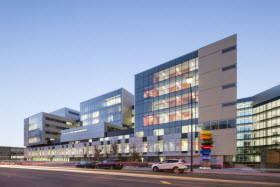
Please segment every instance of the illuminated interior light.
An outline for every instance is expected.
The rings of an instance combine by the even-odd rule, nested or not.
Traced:
[[[193,77],[188,77],[186,78],[187,82],[188,83],[190,83],[188,84],[192,83],[193,79]]]

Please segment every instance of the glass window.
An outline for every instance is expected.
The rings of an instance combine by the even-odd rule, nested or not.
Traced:
[[[160,83],[159,86],[159,95],[164,95],[165,94],[165,90],[166,88],[164,83]]]
[[[187,81],[186,77],[183,77],[181,81],[181,89],[186,89],[190,87],[190,86],[187,82]],[[192,86],[194,86],[193,84]]]
[[[175,80],[171,80],[170,82],[169,89],[170,93],[172,93],[176,91],[176,82],[175,84],[176,81]]]
[[[181,100],[182,98],[182,105],[184,105],[188,104],[188,99],[189,101],[188,94],[189,93],[185,93],[184,95],[183,93]]]
[[[169,122],[173,122],[177,120],[176,119],[175,110],[173,109],[174,110],[170,110],[169,115]]]
[[[153,101],[152,110],[154,111],[159,110],[159,100],[155,100]]]
[[[159,113],[159,123],[161,124],[170,122],[169,121],[169,119],[168,112],[163,112]]]
[[[158,141],[158,152],[163,152],[163,140],[159,140],[161,141]]]
[[[153,83],[155,83],[159,82],[159,73],[155,73],[153,77]]]
[[[181,78],[177,77],[176,78],[176,91],[178,91],[182,89],[182,87],[180,86],[182,86],[181,83],[182,85],[182,81]]]
[[[183,108],[182,111],[182,120],[190,120],[191,118],[191,113],[190,109],[186,108]]]
[[[142,145],[142,149],[143,153],[147,153],[148,148],[147,143],[148,142],[143,142]]]
[[[173,107],[177,106],[176,105],[176,97],[175,96],[171,96],[170,98],[169,105],[170,108]]]
[[[181,109],[176,109],[176,121],[181,121],[182,117],[182,114]]]
[[[195,68],[195,59],[191,59],[189,62],[189,67],[190,71],[191,71],[195,70],[196,66]]]
[[[176,67],[174,66],[170,68],[170,71],[169,78],[172,78],[176,76]]]
[[[128,154],[129,152],[129,143],[125,143],[125,153]]]
[[[164,129],[158,129],[158,135],[160,136],[164,135]]]
[[[153,134],[154,136],[158,136],[158,129],[154,129],[156,130],[153,130]]]
[[[154,93],[153,91],[154,97],[158,97],[159,95],[159,89],[160,91],[159,85],[155,85],[154,88]]]
[[[178,106],[182,105],[181,95],[177,95],[176,98],[176,106]]]
[[[146,88],[144,90],[144,98],[147,98],[149,94],[149,90],[150,89]]]
[[[181,66],[182,70],[182,74],[189,72],[188,61],[187,61],[183,63],[182,64]]]
[[[99,111],[95,111],[97,112],[93,112],[92,117],[94,118],[99,117]]]
[[[188,133],[189,132],[188,129],[189,129],[188,126],[182,126],[182,133]]]
[[[181,64],[177,64],[179,65],[176,65],[176,76],[177,76],[182,74],[181,69]]]
[[[143,120],[144,122],[144,126],[148,126],[149,125],[148,116],[144,116],[144,120]]]
[[[149,97],[153,97],[154,95],[154,88],[149,88]]]
[[[159,115],[160,114],[156,113],[153,115],[154,119],[154,125],[158,125],[159,123]]]

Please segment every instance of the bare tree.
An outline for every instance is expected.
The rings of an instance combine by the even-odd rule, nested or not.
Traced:
[[[99,161],[100,155],[100,154],[102,151],[101,147],[100,149],[98,145],[94,145],[94,154],[95,160],[96,158],[98,162]]]
[[[118,145],[116,142],[112,144],[111,146],[111,150],[110,153],[111,151],[111,155],[112,157],[116,157],[116,156],[118,153]]]
[[[122,161],[123,157],[122,153],[118,153],[117,155],[117,159],[121,161]]]
[[[110,158],[110,153],[108,152],[105,153],[106,157],[106,158]]]
[[[130,152],[130,158],[131,158],[133,162],[138,161],[140,158],[139,154],[140,156],[140,154],[137,150],[136,146],[134,143]]]

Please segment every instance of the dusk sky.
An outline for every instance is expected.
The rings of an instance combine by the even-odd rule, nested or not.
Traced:
[[[248,97],[280,84],[279,64],[280,54],[280,1],[258,1],[254,0],[226,1],[159,0],[135,1],[114,0],[110,1],[78,0],[0,0],[0,83],[1,87],[0,112],[0,146],[23,146],[23,119],[40,112],[50,112],[63,107],[68,107],[78,110],[81,102],[122,87],[134,94],[134,75],[138,73],[209,44],[237,33],[238,37],[238,98]]]

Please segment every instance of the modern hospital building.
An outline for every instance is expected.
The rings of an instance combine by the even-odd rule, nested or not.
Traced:
[[[280,122],[275,114],[280,117],[280,113],[273,113],[278,104],[280,93],[278,87],[268,93],[262,93],[253,97],[237,100],[237,34],[229,37],[174,59],[135,75],[135,90],[134,95],[122,88],[96,97],[80,103],[80,111],[65,108],[49,113],[40,113],[24,119],[24,129],[25,159],[31,161],[60,161],[95,160],[95,147],[101,149],[101,157],[106,158],[111,154],[113,145],[117,144],[118,155],[125,160],[130,160],[131,149],[136,149],[140,154],[140,161],[161,161],[168,158],[183,158],[186,162],[190,162],[191,148],[191,137],[193,137],[193,152],[195,165],[200,163],[200,143],[199,132],[204,129],[212,131],[214,142],[211,159],[213,164],[223,164],[223,162],[235,162],[246,163],[245,157],[250,159],[250,163],[261,163],[261,150],[280,150],[275,142],[280,141],[280,131]],[[276,151],[263,151],[263,156],[268,160],[269,156],[280,154]],[[262,116],[267,113],[270,117],[265,118]],[[273,139],[265,139],[266,135]],[[249,121],[242,120],[249,117]],[[271,126],[265,125],[271,122]]]

